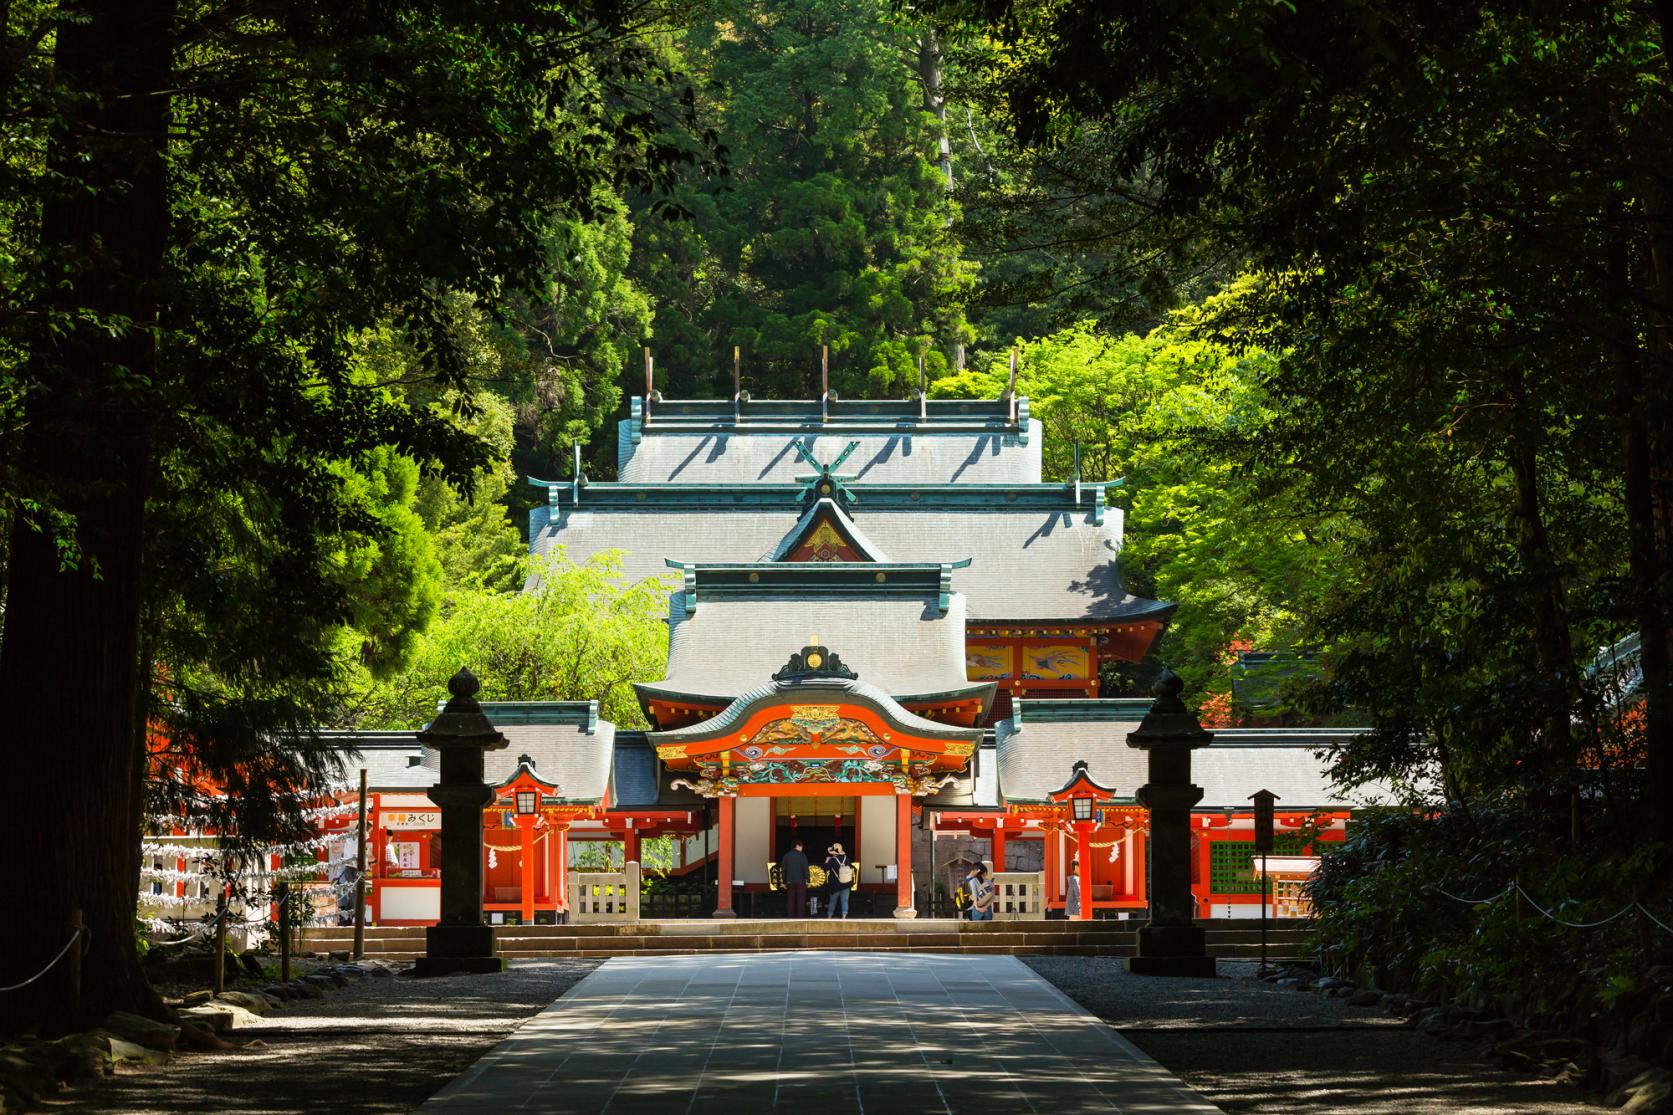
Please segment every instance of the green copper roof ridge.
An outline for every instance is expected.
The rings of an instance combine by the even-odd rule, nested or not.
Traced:
[[[1024,725],[1030,723],[1121,722],[1136,716],[1141,718],[1153,702],[1153,698],[1034,698],[1013,698],[1011,721],[1015,724],[1012,731],[1022,731]]]
[[[680,570],[715,571],[719,570],[793,572],[798,570],[825,571],[885,572],[938,571],[945,565],[955,569],[970,567],[973,559],[967,558],[952,562],[796,562],[763,560],[751,562],[685,562],[670,558],[663,558],[667,567]]]
[[[496,727],[504,725],[571,725],[583,728],[589,734],[595,733],[599,722],[599,704],[597,700],[571,701],[480,701],[484,713]]]

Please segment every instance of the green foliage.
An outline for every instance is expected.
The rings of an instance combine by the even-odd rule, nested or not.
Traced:
[[[504,594],[476,588],[456,588],[448,594],[439,619],[419,638],[409,667],[391,678],[364,678],[356,703],[346,714],[356,728],[411,728],[428,722],[434,716],[436,695],[445,691],[447,679],[466,663],[482,682],[481,700],[598,700],[601,717],[628,728],[645,722],[629,682],[657,675],[666,658],[667,632],[663,622],[670,585],[658,578],[629,583],[621,577],[616,556],[605,552],[578,566],[559,555],[534,563],[531,590]]]
[[[930,157],[940,131],[916,72],[926,44],[876,0],[731,0],[688,30],[681,44],[690,65],[706,79],[704,109],[728,152],[731,175],[726,189],[707,193],[694,184],[684,198],[695,216],[689,228],[644,221],[635,273],[658,300],[657,351],[672,393],[728,391],[732,346],[743,348],[747,386],[765,397],[804,397],[817,392],[819,345],[831,346],[832,385],[850,394],[899,397],[916,384],[918,354],[927,345],[930,374],[945,372],[955,346],[969,339],[960,309],[974,276],[959,254],[945,176]]]
[[[1592,1005],[1616,997],[1652,959],[1643,950],[1646,924],[1636,912],[1593,927],[1630,904],[1645,889],[1647,859],[1617,851],[1609,856],[1557,846],[1543,836],[1541,819],[1522,802],[1499,797],[1435,812],[1388,811],[1356,817],[1343,844],[1326,844],[1320,869],[1308,884],[1325,968],[1434,1001],[1448,998],[1493,1003],[1521,1014],[1532,1025],[1565,1024],[1568,1016],[1588,1017]],[[1509,888],[1518,881],[1530,897],[1520,900]],[[1588,972],[1589,984],[1575,981],[1580,972]]]
[[[1110,337],[1090,322],[1020,346],[1019,387],[1046,431],[1043,465],[1047,479],[1073,479],[1077,445],[1082,479],[1121,481],[1112,496],[1126,514],[1122,570],[1132,589],[1180,604],[1156,652],[1203,698],[1228,698],[1233,645],[1292,652],[1305,646],[1302,618],[1336,575],[1339,522],[1290,499],[1265,499],[1224,448],[1228,439],[1270,417],[1264,383],[1278,362],[1264,351],[1239,349],[1200,336],[1201,307],[1180,312],[1146,336]],[[985,372],[971,371],[933,383],[933,397],[996,397],[1006,384],[1007,362],[996,358]],[[1211,309],[1242,296],[1241,287],[1206,304]]]

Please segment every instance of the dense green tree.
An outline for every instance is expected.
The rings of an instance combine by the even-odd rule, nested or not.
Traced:
[[[645,723],[630,681],[659,675],[667,652],[666,610],[671,583],[658,579],[626,583],[614,554],[602,554],[579,566],[558,556],[533,563],[537,581],[529,591],[506,593],[463,587],[449,592],[441,619],[420,637],[408,668],[381,680],[367,673],[356,707],[348,711],[356,726],[370,728],[411,728],[427,722],[434,715],[436,698],[460,662],[469,661],[482,683],[483,700],[598,700],[601,717],[628,728]]]
[[[304,649],[323,609],[346,622],[355,610],[325,574],[346,533],[377,537],[383,529],[350,490],[386,449],[466,488],[487,457],[480,441],[449,412],[357,377],[355,337],[392,322],[442,388],[460,391],[460,415],[471,411],[469,365],[454,299],[493,309],[514,292],[550,293],[552,231],[568,220],[595,218],[612,189],[652,189],[688,151],[660,144],[664,122],[625,104],[659,64],[638,37],[655,10],[581,4],[275,3],[225,10],[171,0],[83,0],[6,9],[4,200],[9,283],[3,292],[9,398],[21,400],[5,463],[11,527],[0,699],[10,711],[13,771],[0,794],[5,839],[16,855],[11,887],[30,896],[35,917],[4,922],[0,951],[19,978],[59,952],[70,908],[81,909],[99,946],[88,952],[79,1004],[46,979],[0,1001],[0,1030],[96,1021],[115,1006],[158,1011],[130,948],[148,682],[140,627],[146,578],[196,572],[146,566],[147,498],[175,498],[171,474],[232,494],[255,531],[280,541],[257,581],[270,589],[265,614],[244,613],[279,637],[268,650],[239,632],[246,677],[288,676],[272,660]]]
[[[1097,141],[1111,189],[1142,182],[1158,217],[1183,222],[1266,277],[1259,296],[1212,326],[1284,356],[1264,385],[1277,410],[1238,450],[1264,490],[1291,489],[1309,504],[1351,514],[1361,537],[1345,561],[1342,593],[1320,617],[1321,631],[1341,648],[1335,696],[1371,709],[1381,730],[1344,758],[1345,775],[1469,767],[1479,779],[1518,784],[1560,801],[1585,767],[1586,659],[1609,635],[1635,628],[1642,637],[1650,815],[1657,838],[1673,842],[1673,708],[1669,708],[1670,464],[1670,218],[1666,184],[1673,180],[1666,6],[1614,3],[1256,5],[1227,1],[1128,6],[953,4],[1001,43],[1006,118],[1020,142],[1044,150]]]
[[[818,392],[818,347],[830,345],[833,387],[858,395],[903,395],[915,385],[921,348],[933,375],[945,370],[968,335],[961,308],[973,276],[949,227],[955,215],[940,154],[942,131],[927,84],[937,71],[918,32],[896,21],[878,0],[732,0],[686,31],[682,47],[694,70],[706,78],[704,111],[730,156],[726,188],[689,191],[690,227],[642,222],[636,273],[658,301],[656,347],[671,390],[729,393],[732,347],[743,349],[746,385],[761,395],[804,397]]]
[[[1205,309],[1192,306],[1146,335],[1109,336],[1089,323],[1021,345],[1018,385],[1047,431],[1042,468],[1048,479],[1070,481],[1078,464],[1083,479],[1120,481],[1109,494],[1125,515],[1122,572],[1133,589],[1180,605],[1154,654],[1181,675],[1198,699],[1229,709],[1233,644],[1265,651],[1298,652],[1309,647],[1305,624],[1335,578],[1343,522],[1293,500],[1266,498],[1222,446],[1229,436],[1270,416],[1262,385],[1277,361],[1261,351],[1240,351],[1196,335]],[[996,358],[989,368],[935,381],[930,394],[939,397],[994,397],[1006,385],[1007,362]],[[1242,295],[1242,288],[1207,302],[1208,311]]]

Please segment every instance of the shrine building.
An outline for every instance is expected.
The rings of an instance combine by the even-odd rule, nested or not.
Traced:
[[[1146,907],[1145,817],[1133,794],[1145,780],[1145,754],[1125,745],[1150,699],[1098,699],[1100,664],[1141,660],[1166,625],[1174,606],[1130,594],[1121,577],[1122,516],[1100,481],[1044,482],[1041,426],[1014,391],[998,401],[703,401],[664,401],[648,390],[619,425],[617,482],[541,481],[547,503],[530,515],[530,551],[580,561],[615,550],[625,579],[668,578],[669,653],[663,676],[633,681],[649,729],[618,730],[589,702],[482,703],[511,745],[486,757],[497,800],[485,811],[485,906],[494,921],[558,920],[579,909],[571,883],[583,841],[609,841],[616,859],[638,862],[645,837],[673,836],[674,860],[644,896],[646,916],[782,913],[769,868],[800,838],[815,865],[840,841],[857,871],[856,915],[905,917],[951,912],[946,898],[972,863],[986,859],[1002,876],[1031,876],[1040,914],[1116,918]],[[1201,917],[1254,915],[1250,797],[1258,789],[1276,793],[1280,850],[1303,854],[1319,842],[1339,840],[1353,809],[1389,799],[1381,790],[1351,801],[1333,790],[1314,751],[1341,734],[1333,730],[1230,729],[1196,754],[1195,883]],[[372,788],[372,919],[381,924],[423,924],[439,916],[437,811],[424,792],[438,777],[438,758],[409,732],[342,734],[360,753]],[[1066,874],[1071,859],[1081,863],[1083,908],[1067,910]]]

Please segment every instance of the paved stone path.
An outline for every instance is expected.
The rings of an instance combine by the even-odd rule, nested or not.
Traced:
[[[795,1112],[799,1115],[916,1113],[1214,1112],[1218,1110],[1013,957],[805,953],[613,958],[421,1106],[420,1115],[521,1112],[599,1115]]]

